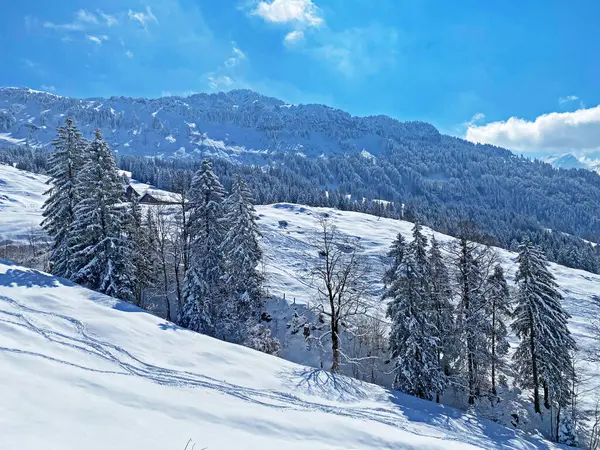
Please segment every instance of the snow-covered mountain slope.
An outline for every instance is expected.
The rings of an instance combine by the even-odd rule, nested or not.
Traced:
[[[33,231],[39,230],[41,219],[40,212],[45,199],[43,195],[49,187],[45,184],[47,177],[20,170],[0,164],[0,243],[6,240],[26,240],[29,234]]]
[[[85,99],[73,99],[23,88],[0,88],[0,145],[27,144],[31,146],[47,146],[55,136],[55,129],[68,116],[75,118],[84,135],[89,138],[96,127],[100,129],[113,150],[122,154],[177,157],[208,155],[224,157],[236,160],[259,157],[264,152],[292,151],[308,155],[315,155],[366,150],[374,156],[393,143],[405,140],[439,139],[439,132],[432,125],[416,122],[403,123],[385,116],[367,117],[352,117],[346,112],[321,105],[287,105],[279,100],[263,96],[252,91],[240,90],[216,94],[198,94],[187,97],[165,97],[157,99],[140,99],[120,97]]]
[[[371,269],[369,294],[373,302],[383,310],[385,306],[380,301],[381,277],[388,261],[385,256],[392,241],[399,232],[410,239],[412,224],[404,221],[380,218],[360,213],[341,211],[328,208],[315,208],[289,204],[258,205],[259,224],[262,235],[262,246],[265,253],[265,268],[268,292],[271,298],[268,304],[269,312],[272,316],[271,330],[282,342],[281,356],[287,360],[314,367],[328,367],[328,353],[308,348],[301,333],[291,336],[287,327],[294,309],[315,301],[315,292],[311,284],[310,270],[312,261],[318,256],[312,245],[317,237],[318,218],[327,214],[345,236],[356,238],[361,244]],[[598,344],[593,335],[592,324],[600,312],[600,276],[551,263],[551,269],[565,297],[565,307],[572,316],[569,326],[583,353]],[[0,214],[0,238],[23,239],[14,224],[19,221],[23,212],[31,211],[30,224],[34,225],[41,220],[42,193],[46,188],[43,177],[37,177],[9,166],[0,166],[0,180],[4,180],[4,185],[0,187],[0,192],[8,197]],[[595,365],[584,364],[585,392],[592,392],[600,386],[600,371]],[[498,255],[511,281],[515,270],[515,254],[498,248]],[[28,202],[10,201],[21,191],[29,192]],[[442,242],[450,242],[453,238],[435,232],[436,238]],[[591,407],[594,400],[593,396],[587,394],[582,403]],[[139,183],[134,185],[140,194],[149,186]],[[432,230],[425,229],[426,234],[432,235]]]
[[[0,405],[0,448],[60,450],[73,449],[101,450],[110,449],[182,449],[190,438],[198,448],[215,449],[428,449],[541,449],[558,448],[551,444],[456,410],[420,400],[365,383],[298,365],[242,347],[221,342],[177,327],[130,305],[85,289],[47,274],[0,261],[0,383],[2,394]]]
[[[570,153],[544,157],[542,160],[556,167],[565,169],[578,168],[592,170],[600,174],[600,153],[589,153],[581,155],[577,155]]]

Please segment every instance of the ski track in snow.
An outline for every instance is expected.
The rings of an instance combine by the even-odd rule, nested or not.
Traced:
[[[382,408],[373,409],[330,406],[304,400],[291,394],[249,388],[220,381],[194,372],[173,370],[146,363],[133,355],[122,347],[95,338],[88,333],[83,323],[69,316],[30,308],[4,296],[0,296],[0,300],[22,312],[16,313],[0,309],[0,315],[18,320],[14,321],[0,317],[0,322],[14,326],[19,326],[40,335],[53,344],[62,345],[96,356],[119,366],[123,371],[107,371],[95,369],[60,360],[43,354],[14,348],[0,347],[0,351],[4,351],[48,359],[52,361],[85,370],[111,375],[138,376],[159,384],[174,387],[183,387],[211,389],[246,401],[273,408],[304,410],[318,410],[322,412],[366,420],[371,420],[395,427],[424,436],[421,429],[411,426],[401,415]],[[339,377],[317,369],[312,370],[308,369],[311,373],[310,377],[319,383],[322,375],[327,377],[332,383],[335,390],[339,392],[347,391],[352,393],[352,397],[367,395],[361,391],[359,383],[345,377]],[[71,336],[43,328],[35,324],[35,316],[46,316],[64,321],[75,329],[77,335]],[[462,440],[454,438],[457,442]]]
[[[425,433],[428,426],[408,420],[402,407],[394,407],[393,393],[385,391],[393,399],[389,407],[375,407],[353,406],[354,401],[368,399],[372,394],[361,382],[342,376],[334,375],[321,370],[300,367],[291,373],[282,372],[281,376],[285,382],[295,383],[298,388],[316,396],[333,391],[338,395],[342,406],[311,401],[290,393],[252,388],[215,379],[196,372],[170,369],[145,362],[121,346],[92,336],[84,322],[67,315],[30,307],[4,295],[0,295],[0,324],[11,327],[17,327],[40,336],[53,346],[63,346],[103,360],[115,366],[117,370],[101,370],[25,349],[0,346],[0,351],[33,358],[40,358],[77,369],[94,372],[103,376],[130,376],[143,378],[157,384],[176,388],[209,389],[257,405],[280,410],[313,411],[364,421],[372,421],[424,437],[440,439],[440,432],[432,427],[433,433]],[[481,437],[470,437],[464,427],[480,428],[480,421],[462,412],[450,408],[445,410],[446,416],[439,416],[437,425],[444,425],[445,431],[444,440],[470,444],[478,446],[482,445]],[[540,448],[539,443],[521,442],[522,446],[513,448],[535,449]],[[516,432],[506,429],[506,439],[514,438]],[[72,333],[51,329],[72,330]],[[36,288],[36,284],[29,284],[29,288]],[[52,328],[42,324],[51,323]]]

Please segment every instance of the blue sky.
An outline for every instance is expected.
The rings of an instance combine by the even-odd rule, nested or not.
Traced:
[[[30,87],[78,97],[121,95],[155,97],[163,95],[250,88],[292,103],[325,103],[356,115],[387,114],[402,120],[425,120],[447,133],[464,135],[469,124],[486,140],[492,126],[513,117],[522,119],[531,128],[544,113],[565,113],[563,123],[578,110],[589,110],[600,103],[600,59],[597,54],[600,49],[600,1],[531,1],[343,0],[54,0],[25,0],[0,6],[0,40],[3,44],[0,85]]]

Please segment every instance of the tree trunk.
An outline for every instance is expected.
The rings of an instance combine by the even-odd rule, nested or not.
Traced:
[[[561,407],[559,404],[557,408],[556,427],[556,441],[558,444],[559,440],[559,433],[560,419]]]
[[[496,369],[496,355],[495,342],[496,328],[495,317],[496,313],[495,308],[495,302],[492,306],[492,333],[491,350],[492,354],[491,365],[491,379],[492,389],[491,391],[494,396],[497,394],[496,385],[496,375],[495,377]]]
[[[332,346],[332,361],[331,372],[338,373],[339,371],[341,355],[340,350],[340,343],[338,331],[339,326],[336,319],[333,316],[331,320]]]
[[[165,301],[166,309],[166,319],[167,321],[171,321],[171,309],[169,300],[168,295],[168,278],[166,266],[166,262],[163,261],[163,266],[164,288]]]
[[[546,409],[550,409],[549,389],[546,379],[543,383],[544,397],[544,405]]]
[[[530,309],[529,313],[530,323],[530,348],[532,360],[532,369],[534,392],[534,408],[536,413],[541,413],[540,405],[539,390],[539,377],[537,363],[537,358],[535,348],[535,333],[533,323],[533,315]]]

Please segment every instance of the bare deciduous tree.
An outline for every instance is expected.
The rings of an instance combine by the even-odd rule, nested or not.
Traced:
[[[370,307],[364,296],[365,286],[365,277],[368,270],[361,253],[361,249],[357,242],[344,237],[327,218],[321,218],[319,222],[319,237],[315,244],[315,248],[318,253],[318,260],[311,272],[316,290],[319,298],[314,309],[318,314],[327,318],[329,323],[329,329],[322,337],[331,336],[332,361],[331,372],[339,372],[342,356],[341,333],[343,329],[348,329],[353,318],[359,316],[364,316]]]

